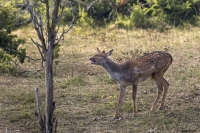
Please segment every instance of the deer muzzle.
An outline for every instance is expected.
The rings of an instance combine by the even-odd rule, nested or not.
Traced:
[[[91,62],[91,64],[96,64],[96,62],[94,58],[89,58],[89,59]]]

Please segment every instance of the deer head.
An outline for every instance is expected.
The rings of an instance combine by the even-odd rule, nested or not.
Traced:
[[[112,55],[113,49],[111,50],[107,53],[106,54],[104,50],[101,52],[97,47],[97,54],[92,57],[89,59],[91,62],[91,64],[102,65],[105,63],[106,63],[106,61],[109,55],[110,57],[111,53]]]

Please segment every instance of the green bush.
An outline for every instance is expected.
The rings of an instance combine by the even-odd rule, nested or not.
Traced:
[[[68,25],[71,21],[73,17],[72,16],[72,8],[68,8],[64,10],[63,13],[63,18],[61,20],[61,24],[64,25]]]
[[[5,51],[1,50],[0,51],[0,73],[13,73],[15,70],[15,68],[12,64],[12,57],[13,59],[12,55],[6,53]]]
[[[137,5],[133,6],[131,15],[130,16],[131,23],[133,23],[134,27],[139,28],[148,28],[150,25],[150,23],[146,14],[145,9],[141,9],[141,7]]]
[[[187,23],[194,25],[197,25],[199,22],[199,17],[200,13],[199,10],[200,4],[200,0],[194,0],[196,1],[190,0],[181,0],[183,1],[177,0],[167,0],[169,1],[163,0],[147,0],[149,7],[146,8],[142,7],[140,3],[134,3],[136,4],[132,6],[130,16],[128,15],[119,14],[116,23],[120,28],[131,29],[135,27],[136,28],[156,28],[161,30],[166,29],[165,27],[169,26],[167,25],[178,26],[183,25]]]
[[[176,26],[182,25],[186,22],[188,22],[195,25],[198,21],[197,17],[199,14],[199,13],[198,9],[200,5],[200,1],[198,0],[177,0],[152,0],[154,1],[149,0],[148,1],[150,4],[151,5],[147,12],[148,15],[152,17],[156,17],[160,19],[157,20],[161,20],[164,21],[168,24]]]
[[[147,28],[152,27],[152,25],[150,21],[148,16],[146,14],[146,10],[141,8],[139,5],[135,5],[132,7],[132,11],[130,15],[130,16],[119,15],[117,20],[116,23],[118,26],[118,27],[127,29],[131,29],[135,27],[136,28]]]
[[[82,12],[80,9],[79,14],[80,17],[78,23],[81,27],[85,28],[90,27],[94,27],[95,25],[94,20],[90,17],[88,16],[86,12],[82,10]]]
[[[117,24],[119,28],[123,28],[128,30],[133,28],[133,22],[132,24],[128,16],[119,15],[117,19],[116,24]]]
[[[16,10],[11,7],[1,7],[0,10],[0,16],[1,20],[0,27],[0,65],[0,72],[5,73],[9,72],[9,73],[14,71],[14,67],[15,67],[13,62],[18,63],[23,63],[25,59],[26,55],[26,49],[24,48],[19,48],[19,44],[20,45],[25,43],[25,39],[17,38],[17,35],[12,35],[11,33],[15,28]]]

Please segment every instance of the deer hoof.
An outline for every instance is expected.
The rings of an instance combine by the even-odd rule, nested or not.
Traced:
[[[135,118],[136,117],[136,113],[133,113],[132,116],[132,118]]]
[[[150,110],[152,113],[154,111],[154,107],[153,106]]]
[[[166,108],[164,106],[160,106],[159,109],[160,110],[164,110]]]
[[[114,118],[113,116],[111,120],[116,121],[118,121],[122,119],[118,116],[114,116]]]

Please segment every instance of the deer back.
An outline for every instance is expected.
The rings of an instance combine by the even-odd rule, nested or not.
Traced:
[[[132,60],[119,64],[120,67],[122,71],[125,80],[126,79],[128,81],[136,82],[136,81],[140,82],[145,80],[151,76],[153,77],[154,74],[159,73],[162,75],[164,75],[164,74],[169,67],[172,62],[172,56],[168,53],[160,51],[156,51],[151,53],[150,53]]]
[[[166,71],[172,62],[173,61],[172,56],[168,53],[161,51],[157,51],[147,54],[145,54],[145,55],[136,59],[137,65],[134,67],[136,67],[142,71],[148,70],[150,66],[151,67],[154,67],[155,71],[153,72],[156,73],[162,71]]]

